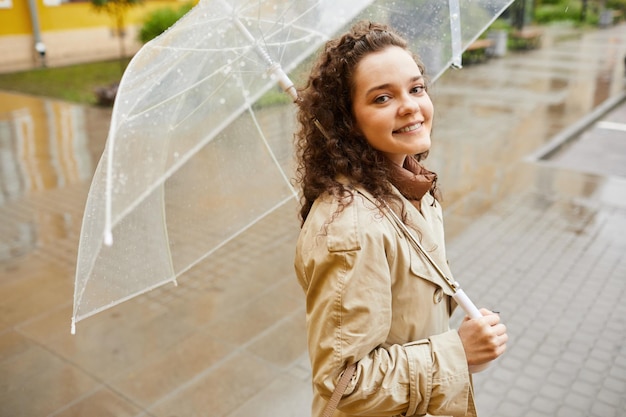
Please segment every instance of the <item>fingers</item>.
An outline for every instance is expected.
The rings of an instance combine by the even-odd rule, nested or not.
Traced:
[[[491,347],[494,355],[494,359],[498,357],[503,354],[506,349],[509,337],[506,331],[507,330],[505,324],[499,323],[489,328],[492,335],[490,339]]]
[[[480,310],[479,308],[480,313],[484,316],[486,316],[494,314],[494,312],[490,310],[485,308],[481,308]]]
[[[504,324],[500,322],[500,316],[487,309],[480,309],[483,317],[475,319],[466,318],[459,331],[463,336],[462,339],[466,352],[468,364],[473,365],[487,362],[495,359],[504,353],[506,349],[508,340],[507,328]]]
[[[479,310],[483,316],[483,317],[475,319],[475,320],[479,320],[483,321],[489,325],[492,326],[497,324],[500,322],[500,318],[499,314],[491,312],[491,311],[483,308]],[[472,320],[469,316],[465,316],[464,321]]]

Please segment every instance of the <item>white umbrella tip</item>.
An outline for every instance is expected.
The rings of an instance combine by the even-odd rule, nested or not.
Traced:
[[[104,242],[106,246],[111,246],[113,242],[112,232],[108,231],[104,233]]]

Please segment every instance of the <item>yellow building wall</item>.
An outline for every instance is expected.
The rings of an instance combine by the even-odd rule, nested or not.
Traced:
[[[92,61],[118,58],[120,53],[120,38],[116,35],[114,19],[106,13],[96,11],[90,1],[78,3],[63,3],[57,6],[44,5],[44,0],[37,0],[39,27],[42,41],[46,48],[45,61],[34,48],[35,43],[28,0],[13,0],[11,8],[0,8],[0,72],[11,72],[34,68],[42,65],[59,66]],[[142,21],[152,10],[169,7],[177,9],[187,2],[186,0],[145,0],[142,4],[129,8],[125,16],[125,35],[122,40],[126,56],[132,56],[142,45],[137,39],[137,34]]]
[[[5,35],[31,33],[31,26],[28,7],[27,0],[22,0],[20,1],[12,1],[12,8],[0,9],[0,36]]]
[[[63,3],[57,6],[46,6],[42,0],[36,0],[38,11],[39,23],[41,32],[59,30],[65,30],[91,28],[101,26],[113,26],[113,20],[105,13],[96,11],[89,1],[78,3]],[[28,0],[13,0],[11,8],[0,9],[0,35],[15,35],[32,34],[32,27]],[[142,4],[129,8],[126,17],[126,24],[132,25],[140,24],[144,17],[152,10],[166,7],[177,8],[184,4],[184,0],[145,0]]]

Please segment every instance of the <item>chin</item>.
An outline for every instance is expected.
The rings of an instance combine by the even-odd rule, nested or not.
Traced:
[[[416,145],[413,150],[413,154],[421,154],[429,151],[431,147],[430,139],[428,139],[427,143],[421,142],[422,143]]]

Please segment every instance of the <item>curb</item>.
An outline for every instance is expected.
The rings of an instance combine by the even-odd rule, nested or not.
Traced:
[[[599,119],[619,105],[626,101],[626,89],[619,94],[606,100],[598,106],[590,113],[575,123],[574,123],[553,137],[544,145],[523,159],[526,162],[541,162],[549,159],[562,148],[574,140],[585,130]]]

